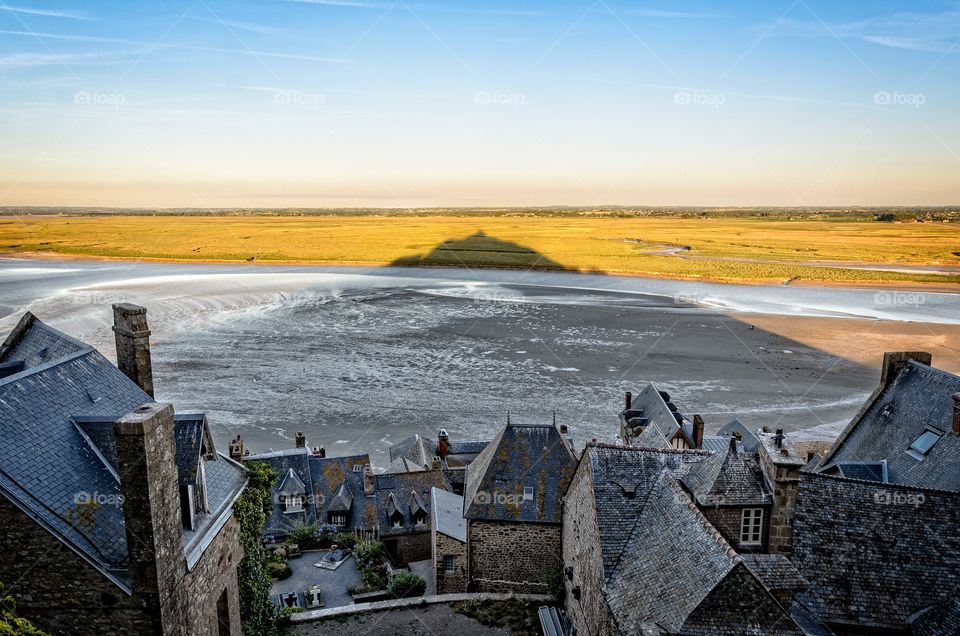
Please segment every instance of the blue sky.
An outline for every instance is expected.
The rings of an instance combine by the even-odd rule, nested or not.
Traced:
[[[715,205],[960,205],[960,5],[956,2],[833,2],[808,0],[749,2],[627,2],[614,0],[538,2],[428,2],[377,0],[316,0],[105,2],[0,0],[0,205],[232,206]]]

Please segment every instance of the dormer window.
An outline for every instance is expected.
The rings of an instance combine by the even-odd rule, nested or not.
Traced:
[[[401,528],[403,525],[403,515],[397,510],[390,518],[392,528]]]
[[[328,516],[329,523],[341,527],[346,526],[347,521],[347,517],[345,512],[330,512]]]
[[[282,497],[282,501],[284,513],[296,513],[303,512],[304,510],[305,497],[300,495],[291,495]]]
[[[913,441],[908,450],[921,456],[921,458],[929,453],[935,443],[942,437],[942,433],[933,430],[927,429],[917,438]]]
[[[415,525],[425,525],[427,521],[427,516],[425,512],[421,510],[416,513],[414,517]]]

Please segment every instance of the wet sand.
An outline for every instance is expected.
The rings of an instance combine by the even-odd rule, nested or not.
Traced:
[[[256,268],[217,266],[39,261],[0,262],[0,304],[9,308],[0,328],[6,332],[25,309],[113,356],[109,304],[118,301],[138,302],[149,307],[157,399],[173,402],[179,410],[206,410],[219,447],[239,432],[253,451],[290,447],[295,431],[305,431],[311,445],[325,445],[330,453],[370,452],[375,464],[385,466],[387,446],[415,432],[431,436],[442,426],[459,439],[490,437],[510,417],[523,421],[566,423],[581,443],[592,438],[613,440],[623,393],[651,380],[668,392],[684,413],[705,415],[708,434],[737,416],[750,426],[836,433],[876,385],[883,350],[926,349],[934,353],[934,365],[960,372],[960,315],[953,295],[924,294],[914,306],[871,304],[874,292],[697,285],[559,274],[518,274],[486,272],[403,270],[379,271],[302,268]],[[643,285],[644,293],[625,293],[595,287],[601,284],[619,288]],[[925,322],[904,322],[912,316],[924,317]]]

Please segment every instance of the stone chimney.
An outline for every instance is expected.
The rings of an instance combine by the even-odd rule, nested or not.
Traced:
[[[366,464],[363,475],[363,481],[364,495],[374,495],[375,485],[374,475],[371,466],[367,465]]]
[[[955,393],[952,395],[953,403],[952,428],[953,434],[960,436],[960,393]]]
[[[774,438],[774,443],[778,448],[782,448],[783,441],[785,437],[784,434],[783,429],[777,429]]]
[[[629,390],[625,393],[624,408],[625,411],[631,409],[632,405],[632,394]]]
[[[701,415],[695,414],[693,417],[693,436],[694,448],[698,449],[702,449],[705,423]]]
[[[146,318],[146,308],[128,303],[118,303],[113,305],[114,319],[113,329],[115,336],[117,363],[118,368],[150,396],[154,398],[154,393],[149,338],[150,334]]]
[[[306,440],[304,432],[297,432],[295,436],[295,448],[306,448]]]
[[[432,471],[438,471],[442,470],[442,460],[440,456],[434,456],[432,462]]]
[[[884,352],[881,375],[881,387],[889,386],[894,380],[902,368],[911,360],[930,366],[932,362],[932,356],[930,353],[921,351],[905,351],[901,352]]]
[[[244,455],[244,443],[239,433],[236,438],[230,441],[229,446],[229,456],[233,461],[241,462]]]
[[[449,437],[446,429],[439,429],[438,438],[436,449],[436,456],[441,459],[445,459],[449,453]]]
[[[129,571],[133,594],[143,605],[154,624],[154,633],[188,633],[188,626],[179,624],[186,616],[182,610],[188,605],[183,579],[186,574],[186,563],[183,551],[183,530],[173,434],[173,407],[168,404],[147,403],[117,420],[114,425],[128,554]]]

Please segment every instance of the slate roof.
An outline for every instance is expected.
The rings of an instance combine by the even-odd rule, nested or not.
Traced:
[[[742,634],[754,618],[752,613],[737,605],[761,606],[774,615],[777,634],[801,634],[792,620],[744,563],[742,559],[706,519],[687,495],[670,470],[663,470],[654,479],[625,546],[624,553],[608,577],[605,586],[605,594],[612,619],[622,633],[640,633],[652,629],[662,629],[670,633]]]
[[[432,524],[432,529],[439,533],[455,539],[466,544],[467,538],[466,520],[463,516],[463,497],[454,493],[438,488],[431,488],[431,506],[433,511]]]
[[[756,434],[738,419],[734,419],[722,427],[717,434],[718,437],[730,438],[738,431],[741,435],[741,442],[745,451],[749,453],[755,452],[759,444],[759,440]]]
[[[390,446],[389,455],[390,464],[385,472],[394,473],[411,472],[421,470],[431,470],[438,443],[416,434]],[[486,446],[490,440],[449,440],[448,451],[444,464],[448,468],[464,468],[471,463]]]
[[[566,492],[577,466],[577,460],[556,425],[535,425],[507,424],[467,468],[464,494],[467,518],[488,520],[561,523],[561,501]],[[527,495],[532,487],[532,496]]]
[[[432,487],[450,491],[450,486],[444,477],[442,471],[421,471],[401,474],[383,474],[375,475],[374,492],[377,520],[381,537],[396,534],[429,531],[431,527],[431,513],[430,504]],[[427,514],[427,523],[420,527],[414,523],[413,512],[418,508],[422,508]],[[391,505],[403,515],[401,528],[394,528],[390,519]]]
[[[714,456],[709,451],[695,450],[656,449],[590,444],[585,451],[578,470],[588,471],[588,496],[592,496],[603,559],[604,595],[617,634],[736,634],[753,633],[800,634],[800,629],[776,601],[753,568],[724,539],[699,510],[678,480]],[[777,559],[757,571],[789,570],[789,561]]]
[[[795,566],[782,554],[742,554],[741,557],[748,568],[760,581],[766,589],[772,592],[784,590],[796,591],[808,588],[810,584],[799,572]]]
[[[435,453],[435,442],[430,449],[430,443],[419,434],[415,434],[389,447],[389,454],[390,466],[386,472],[409,472],[413,470],[429,470],[432,465],[432,460]]]
[[[812,586],[802,597],[806,605],[826,623],[892,630],[905,630],[919,613],[943,606],[960,595],[960,512],[960,493],[851,480],[819,473],[801,472],[797,503],[792,561]]]
[[[833,471],[838,462],[887,461],[889,483],[960,491],[960,437],[951,433],[953,406],[952,394],[960,392],[960,377],[915,361],[911,361],[904,365],[894,380],[879,392],[862,414],[851,423],[821,464],[822,470]],[[924,457],[907,449],[925,430],[937,430],[943,434]]]
[[[95,494],[103,501],[117,501],[121,495],[115,441],[110,436],[114,420],[153,400],[95,349],[50,327],[27,312],[0,348],[0,363],[24,359],[24,370],[0,379],[0,493],[62,541],[75,548],[86,559],[120,586],[128,586],[126,539],[122,505],[96,505],[89,500]],[[216,497],[229,497],[228,506],[245,484],[245,473],[240,467],[226,465],[222,471],[208,469],[207,488],[210,507],[216,511],[225,503]],[[200,514],[196,531],[184,533],[185,549],[206,531],[217,515]],[[229,460],[211,460],[208,464],[226,464]]]
[[[725,449],[690,467],[681,480],[690,492],[692,497],[702,506],[759,506],[773,504],[772,495],[761,473],[757,462],[743,450],[742,446],[733,438],[729,438]]]
[[[372,499],[364,496],[363,473],[370,465],[369,454],[362,454],[340,457],[321,457],[311,454],[309,449],[304,447],[244,456],[244,462],[261,461],[271,466],[278,475],[275,485],[271,512],[266,521],[264,531],[266,535],[283,536],[298,522],[326,524],[329,518],[328,512],[344,512],[343,507],[349,507],[347,518],[349,528],[370,528],[375,521],[372,509]],[[294,487],[298,481],[308,498],[303,512],[284,512],[279,497],[282,489]],[[345,484],[349,490],[349,497],[342,488]]]
[[[642,427],[643,431],[629,441],[632,445],[653,448],[669,448],[671,440],[681,429],[691,446],[693,446],[693,424],[681,415],[669,399],[669,394],[661,391],[652,383],[647,383],[639,392],[632,397],[631,408],[622,412],[620,416],[621,424],[631,427]]]

